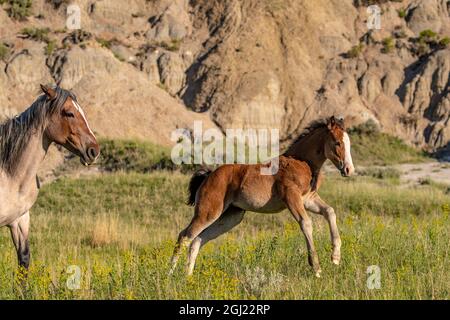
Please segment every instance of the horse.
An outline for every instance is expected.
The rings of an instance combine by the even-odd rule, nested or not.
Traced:
[[[208,242],[231,230],[241,222],[246,211],[261,213],[277,213],[287,208],[300,226],[305,238],[308,252],[308,261],[316,276],[320,277],[321,270],[318,255],[314,247],[312,221],[306,210],[321,215],[328,221],[331,236],[332,246],[331,261],[339,266],[341,256],[340,251],[341,241],[336,222],[335,210],[320,198],[318,190],[322,181],[320,171],[327,158],[332,162],[344,177],[352,176],[354,169],[350,148],[350,139],[345,129],[344,120],[333,116],[329,118],[318,120],[309,125],[278,159],[278,171],[272,175],[264,175],[260,174],[262,168],[269,164],[223,164],[213,171],[202,168],[194,173],[189,184],[189,195],[188,204],[195,206],[194,215],[189,225],[180,232],[173,253],[169,274],[173,274],[183,247],[189,246],[188,257],[187,274],[192,275],[199,250]]]
[[[40,187],[37,172],[40,164],[44,159],[49,147],[53,142],[65,148],[80,158],[80,162],[86,166],[92,164],[99,157],[100,149],[95,136],[89,126],[87,119],[74,94],[57,86],[51,86],[40,85],[43,93],[33,102],[31,106],[19,115],[5,121],[0,127],[0,227],[8,225],[17,254],[19,266],[28,271],[30,260],[29,239],[30,210],[36,201]]]

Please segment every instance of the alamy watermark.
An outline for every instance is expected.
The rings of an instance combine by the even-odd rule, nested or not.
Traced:
[[[79,6],[75,4],[71,4],[67,6],[66,15],[67,13],[66,24],[66,28],[69,30],[76,30],[81,29],[81,10]]]
[[[279,138],[279,129],[225,129],[225,135],[216,128],[203,129],[202,121],[194,121],[193,131],[185,129],[177,129],[172,132],[171,138],[176,144],[172,149],[171,154],[171,158],[174,163],[178,165],[185,164],[203,164],[210,165],[233,164],[255,164],[269,160],[266,165],[261,166],[260,173],[263,175],[273,175],[278,172]]]
[[[68,289],[73,290],[77,290],[81,288],[81,269],[79,266],[75,265],[71,265],[67,267],[66,271],[69,275],[66,281],[66,285]]]
[[[367,288],[371,290],[376,289],[381,289],[381,270],[379,266],[377,265],[372,265],[368,267],[367,268],[365,273],[369,275],[366,282]]]
[[[367,20],[366,25],[369,30],[380,30],[381,28],[381,10],[379,6],[377,5],[370,5],[366,10],[368,14],[369,15]]]

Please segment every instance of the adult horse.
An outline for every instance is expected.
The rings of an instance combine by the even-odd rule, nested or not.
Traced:
[[[190,194],[188,204],[195,205],[195,213],[189,225],[179,235],[172,259],[171,274],[175,269],[182,247],[190,243],[188,262],[188,274],[192,274],[196,258],[201,247],[209,241],[229,231],[242,221],[245,211],[264,213],[276,213],[288,208],[295,219],[299,224],[306,240],[308,252],[308,260],[318,278],[321,272],[318,256],[314,246],[311,219],[306,210],[323,215],[329,224],[333,249],[331,257],[333,264],[339,264],[341,242],[336,222],[335,210],[323,201],[317,193],[320,186],[320,170],[327,158],[338,168],[343,176],[350,176],[354,170],[350,150],[350,140],[344,126],[344,120],[333,117],[315,122],[309,126],[279,159],[279,168],[275,175],[260,175],[261,168],[267,164],[246,165],[242,164],[232,164],[222,165],[214,171],[202,170],[196,172],[191,179],[189,186]]]
[[[79,157],[81,162],[86,165],[93,163],[99,154],[99,146],[93,133],[89,127],[87,120],[74,94],[58,87],[49,87],[41,85],[44,94],[38,97],[36,101],[24,112],[0,125],[0,227],[8,225],[17,253],[19,265],[27,269],[29,265],[30,257],[28,240],[30,219],[29,211],[37,199],[39,188],[38,180],[36,175],[39,165],[43,161],[49,147],[53,142],[64,147]]]

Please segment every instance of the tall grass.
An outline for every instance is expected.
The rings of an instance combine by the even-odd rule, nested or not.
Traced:
[[[371,178],[345,179],[333,176],[325,180],[321,194],[323,199],[335,207],[343,243],[341,264],[338,268],[329,261],[331,250],[328,226],[322,217],[314,216],[314,236],[323,271],[323,277],[319,280],[314,277],[307,262],[305,244],[298,226],[286,211],[276,215],[258,214],[249,212],[241,225],[225,236],[205,246],[199,256],[196,271],[192,277],[185,277],[182,263],[172,277],[167,276],[168,264],[176,235],[192,218],[192,209],[184,204],[188,176],[179,173],[155,172],[150,174],[120,173],[76,180],[64,178],[44,186],[32,214],[31,241],[32,264],[25,287],[19,285],[20,275],[16,271],[16,257],[7,229],[0,229],[0,299],[24,298],[31,299],[195,299],[199,298],[212,299],[233,298],[312,299],[419,299],[448,298],[450,293],[449,258],[449,197],[439,188],[429,184],[414,188],[399,188],[388,181]],[[381,289],[367,289],[367,268],[371,265],[378,265],[381,271]],[[79,266],[81,271],[80,290],[70,290],[65,283],[72,276],[67,272],[70,265]]]

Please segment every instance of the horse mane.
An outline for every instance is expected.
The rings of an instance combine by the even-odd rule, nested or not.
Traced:
[[[308,137],[317,130],[323,128],[327,127],[330,118],[321,118],[323,119],[318,119],[313,121],[305,128],[301,132],[297,138],[288,146],[286,150],[288,150],[296,144],[305,138]],[[335,118],[336,122],[337,125],[343,130],[345,130],[344,121],[342,118]]]
[[[69,96],[76,102],[76,96],[71,92],[56,86],[52,88],[57,92],[55,98],[50,99],[44,94],[38,97],[36,101],[27,109],[16,117],[10,118],[0,124],[0,167],[5,170],[8,174],[12,175],[16,168],[19,159],[33,134],[37,132],[41,132],[45,129],[48,119],[56,112],[60,111]]]

